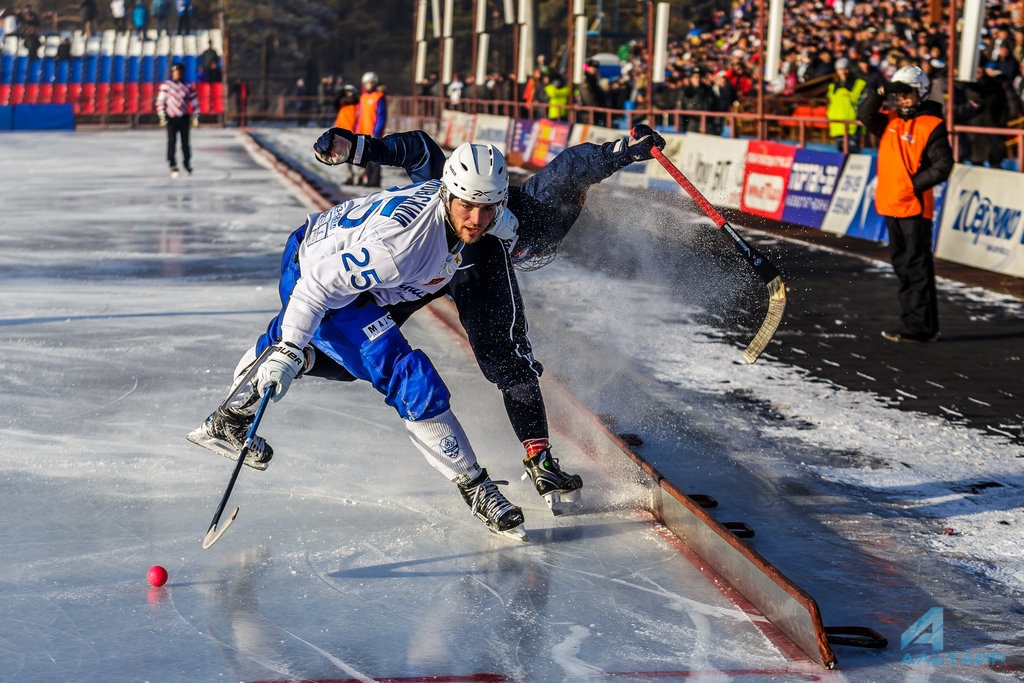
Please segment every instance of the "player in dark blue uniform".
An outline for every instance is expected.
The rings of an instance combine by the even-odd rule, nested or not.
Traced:
[[[588,189],[631,163],[652,159],[651,148],[664,148],[664,138],[648,126],[639,124],[624,138],[603,144],[582,143],[565,149],[521,186],[509,186],[507,211],[518,220],[518,231],[514,226],[496,227],[492,234],[463,249],[464,265],[445,288],[430,297],[385,307],[399,325],[434,298],[444,295],[452,297],[483,375],[500,389],[511,426],[527,452],[523,464],[539,494],[543,496],[554,514],[559,514],[577,504],[582,483],[580,476],[563,472],[551,454],[547,416],[538,380],[544,368],[534,359],[527,333],[527,322],[514,268],[539,266],[550,260],[580,214]],[[329,165],[352,163],[360,167],[370,162],[405,168],[411,179],[417,182],[440,177],[446,155],[424,131],[403,132],[376,139],[335,128],[326,131],[313,146],[318,160]],[[319,362],[307,374],[338,378],[336,369]]]

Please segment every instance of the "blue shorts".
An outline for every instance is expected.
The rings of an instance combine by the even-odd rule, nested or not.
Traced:
[[[404,419],[415,420],[431,418],[448,410],[450,406],[450,393],[427,356],[420,350],[412,348],[388,313],[373,301],[360,300],[341,309],[329,311],[314,333],[311,342],[316,349],[344,367],[355,377],[368,381],[384,396],[387,404],[393,406]],[[305,231],[305,225],[290,236],[282,260],[282,275],[279,286],[283,306],[281,312],[269,324],[267,330],[257,341],[257,354],[281,339],[281,319],[295,284],[300,276],[297,252]]]

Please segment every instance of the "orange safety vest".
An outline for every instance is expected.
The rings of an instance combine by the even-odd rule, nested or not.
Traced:
[[[920,198],[914,192],[913,177],[919,170],[928,140],[935,128],[943,122],[941,118],[930,114],[922,114],[906,120],[900,118],[897,112],[889,112],[889,120],[879,142],[877,182],[875,197],[876,210],[880,215],[901,218],[917,216],[932,220],[934,213],[934,196],[931,188],[925,191]]]
[[[379,91],[363,92],[360,98],[355,132],[359,134],[372,135],[377,124],[377,109],[379,100],[384,97],[384,93]]]
[[[358,105],[357,103],[341,105],[336,116],[335,127],[351,131],[354,131],[356,125]]]

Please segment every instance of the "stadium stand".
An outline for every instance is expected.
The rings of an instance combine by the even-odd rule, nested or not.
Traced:
[[[31,60],[16,36],[7,36],[0,59],[0,106],[28,104],[71,104],[76,115],[152,115],[158,85],[169,76],[169,63],[178,59],[185,64],[187,80],[197,82],[203,114],[223,114],[223,84],[199,81],[199,54],[209,46],[222,55],[222,36],[217,28],[182,36],[157,35],[152,30],[144,42],[137,35],[106,30],[87,39],[81,31],[71,33],[71,61],[56,60],[57,48],[62,37],[59,33],[46,36],[42,58]]]

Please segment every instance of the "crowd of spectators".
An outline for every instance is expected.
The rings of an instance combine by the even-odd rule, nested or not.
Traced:
[[[929,4],[907,0],[798,0],[786,3],[783,20],[780,66],[777,78],[765,84],[765,95],[799,100],[811,91],[826,105],[825,92],[836,71],[837,59],[848,66],[850,81],[863,80],[865,89],[876,89],[903,65],[919,65],[932,81],[929,97],[946,107],[949,68],[949,4],[945,2],[940,20],[932,21]],[[758,2],[738,0],[730,12],[715,11],[708,20],[694,26],[687,35],[669,41],[664,82],[649,88],[655,109],[722,112],[754,109],[757,96],[756,81],[760,58]],[[952,98],[957,124],[1002,128],[1024,115],[1024,15],[1019,4],[1001,0],[985,9],[977,73],[954,74],[957,86]],[[618,47],[618,74],[608,75],[607,64],[591,60],[585,68],[584,82],[572,90],[571,101],[583,108],[575,120],[602,120],[602,113],[585,108],[647,109],[649,53],[643,40],[631,40]],[[477,98],[517,101],[542,109],[549,118],[566,118],[565,107],[549,104],[549,94],[565,86],[566,74],[558,72],[541,56],[528,83],[516,86],[514,78],[490,73],[484,88],[475,88],[472,76],[461,81],[460,92]],[[991,151],[980,135],[961,135],[959,161],[998,164],[1002,140]],[[418,95],[440,95],[444,89],[434,74],[422,84]],[[682,117],[678,125],[683,130],[699,130],[700,117]],[[722,133],[724,119],[707,117],[706,132]]]

